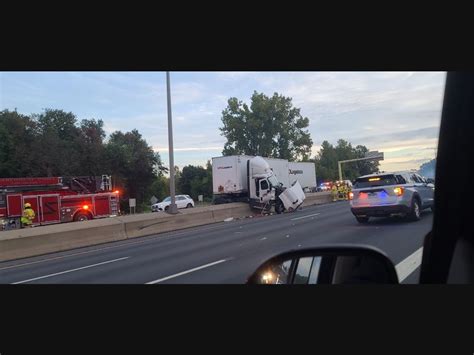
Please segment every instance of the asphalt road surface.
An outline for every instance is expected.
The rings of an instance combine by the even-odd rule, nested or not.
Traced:
[[[396,265],[403,283],[417,283],[419,268],[415,259],[419,258],[424,237],[431,228],[433,215],[429,210],[423,212],[421,221],[409,222],[403,219],[375,218],[365,225],[357,223],[350,211],[348,202],[343,202],[306,207],[294,213],[230,221],[151,236],[18,260],[0,263],[0,283],[37,284],[164,284],[168,283],[189,284],[241,284],[260,264],[273,255],[290,249],[341,243],[351,243],[375,246],[384,251]]]

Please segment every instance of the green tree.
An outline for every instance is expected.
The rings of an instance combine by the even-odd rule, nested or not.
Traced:
[[[112,133],[106,145],[105,151],[106,161],[108,165],[107,173],[113,176],[116,186],[121,186],[124,192],[123,196],[125,201],[129,198],[137,198],[137,206],[145,202],[149,194],[149,189],[156,178],[160,170],[160,162],[159,155],[153,151],[152,147],[148,145],[137,130],[133,130],[130,132],[123,133],[119,131]]]
[[[222,135],[226,137],[227,141],[224,146],[223,155],[245,154],[287,159],[291,161],[298,160],[305,160],[309,158],[313,142],[307,129],[309,125],[309,119],[301,115],[299,108],[293,107],[292,99],[275,93],[271,98],[255,91],[252,96],[250,107],[235,97],[229,98],[227,107],[222,112],[223,127],[220,128]]]
[[[197,200],[198,196],[201,195],[207,199],[212,199],[212,166],[210,161],[208,161],[205,168],[201,166],[197,166],[189,165],[184,167],[180,175],[178,182],[178,189],[182,194],[186,194],[190,195],[193,199]]]
[[[37,144],[36,129],[36,123],[28,116],[20,114],[15,111],[4,110],[0,112],[0,177],[13,177],[38,176],[39,172],[36,165]]]
[[[326,141],[323,142],[317,156],[313,160],[315,163],[317,175],[318,183],[325,181],[333,181],[339,179],[338,166],[338,161],[362,158],[370,150],[363,145],[359,145],[354,148],[351,143],[342,139],[338,139],[336,147]],[[379,161],[361,161],[359,162],[353,162],[342,164],[342,173],[344,179],[354,180],[359,176],[369,174],[378,171]]]
[[[81,149],[81,135],[80,128],[76,127],[77,120],[75,115],[71,112],[66,112],[62,110],[50,109],[46,109],[42,114],[33,114],[33,118],[37,123],[37,141],[36,158],[39,165],[39,174],[45,176],[59,176],[78,175],[82,172]]]
[[[105,148],[104,141],[106,134],[103,128],[103,120],[87,119],[83,119],[80,124],[79,130],[79,135],[76,142],[79,155],[79,159],[81,163],[80,171],[81,175],[96,176],[103,174],[103,167],[105,158]]]
[[[161,201],[168,196],[169,196],[169,178],[163,175],[161,176],[157,176],[155,180],[153,182],[150,188],[150,199],[152,197],[151,196],[155,196],[159,201]]]

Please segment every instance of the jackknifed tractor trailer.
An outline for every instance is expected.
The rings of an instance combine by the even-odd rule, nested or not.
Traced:
[[[296,210],[303,203],[305,196],[300,180],[307,182],[312,179],[308,174],[314,176],[314,182],[308,184],[316,186],[315,169],[308,169],[308,165],[313,163],[291,163],[284,159],[265,158],[258,156],[236,155],[232,156],[212,157],[213,195],[215,204],[238,202],[244,202],[249,203],[252,209],[271,211],[273,207],[277,214],[287,211],[291,212]],[[307,172],[304,178],[296,178],[295,170],[301,173]],[[303,169],[293,164],[307,164]],[[310,189],[314,186],[306,186]]]

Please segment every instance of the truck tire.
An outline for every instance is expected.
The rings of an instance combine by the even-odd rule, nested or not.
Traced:
[[[281,214],[283,212],[284,208],[282,204],[277,203],[275,206],[275,211],[277,214]]]
[[[417,221],[421,219],[421,210],[420,203],[418,199],[419,198],[414,197],[412,201],[410,213],[408,215],[409,220],[413,221]]]
[[[363,217],[357,216],[355,217],[357,221],[357,222],[363,224],[368,223],[369,219],[369,217]]]
[[[92,218],[90,214],[89,213],[85,213],[82,212],[78,213],[74,216],[74,221],[82,221],[91,220]]]

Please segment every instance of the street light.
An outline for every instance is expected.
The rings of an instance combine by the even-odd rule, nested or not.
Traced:
[[[169,72],[166,72],[167,86],[167,100],[168,122],[168,131],[169,151],[170,173],[170,191],[171,203],[168,208],[168,213],[177,215],[178,211],[175,198],[175,175],[174,162],[173,143],[172,120],[171,106],[170,83],[170,76]]]

